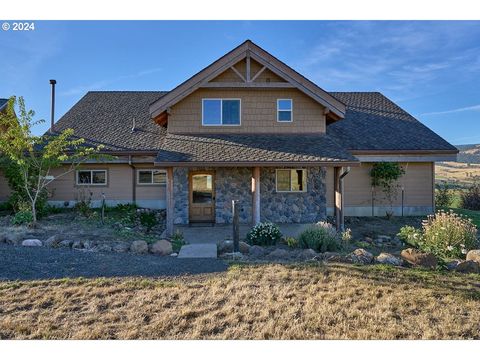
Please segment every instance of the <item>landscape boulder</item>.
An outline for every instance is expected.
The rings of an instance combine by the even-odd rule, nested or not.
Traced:
[[[250,246],[249,251],[249,256],[253,258],[260,258],[266,255],[266,251],[263,247],[256,245],[252,245],[254,246]]]
[[[58,243],[61,241],[60,237],[58,235],[55,235],[51,236],[44,241],[44,246],[49,247],[57,247]]]
[[[480,249],[475,249],[477,250],[471,250],[467,253],[466,258],[466,260],[469,260],[474,261],[478,263],[480,263]]]
[[[355,264],[363,264],[363,265],[372,263],[374,256],[369,252],[362,248],[360,248],[355,250],[347,256],[347,259],[351,262]]]
[[[451,271],[455,270],[462,261],[460,260],[451,260],[445,264],[448,270]]]
[[[90,249],[91,251],[102,252],[111,252],[113,247],[108,244],[104,243],[105,244],[100,244],[95,247],[94,247]]]
[[[165,240],[160,240],[152,244],[150,248],[150,252],[154,254],[164,256],[172,254],[173,250],[172,245],[169,241]]]
[[[267,259],[270,260],[288,260],[290,257],[290,255],[288,251],[283,249],[275,249],[267,255],[266,256]]]
[[[403,260],[389,253],[385,253],[381,252],[375,259],[375,262],[380,264],[384,264],[396,266],[400,266],[403,264]]]
[[[321,254],[322,259],[329,262],[345,262],[346,260],[345,255],[343,255],[337,252],[325,252]]]
[[[424,253],[420,251],[413,248],[409,248],[401,251],[401,255],[400,253],[401,258],[410,264],[414,266],[418,266],[428,268],[434,268],[437,266],[438,262],[436,258],[433,254],[429,253]]]
[[[27,239],[22,241],[22,246],[27,247],[40,247],[43,245],[41,241],[38,239]]]
[[[225,253],[229,253],[233,252],[234,245],[233,244],[233,240],[225,240],[217,244],[217,249],[220,254]],[[249,253],[250,245],[240,240],[239,245],[239,251],[243,254],[247,254]]]
[[[471,260],[466,260],[459,263],[456,268],[455,271],[463,273],[480,273],[480,266],[478,262]]]
[[[6,242],[6,234],[4,233],[0,233],[0,243],[2,243]]]
[[[18,245],[21,244],[21,243],[24,238],[24,234],[15,232],[10,232],[5,234],[5,242],[8,244],[14,245]]]
[[[63,240],[58,243],[58,247],[70,247],[72,246],[74,241],[70,239],[65,239],[67,240]]]
[[[130,251],[137,254],[143,254],[148,253],[148,245],[146,241],[140,240],[135,240],[137,241],[133,241],[130,247]]]
[[[313,260],[314,258],[318,256],[318,253],[316,252],[312,249],[304,249],[300,251],[297,256],[297,259],[303,261]]]
[[[130,244],[128,242],[124,242],[118,242],[112,245],[112,251],[119,253],[123,253],[128,252],[130,248]]]
[[[79,240],[74,240],[72,245],[72,249],[82,249],[83,247],[83,245],[81,241]]]

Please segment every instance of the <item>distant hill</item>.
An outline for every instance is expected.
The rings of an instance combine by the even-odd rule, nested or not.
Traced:
[[[457,156],[457,161],[463,163],[480,164],[480,144],[470,144],[468,145],[455,145],[460,151],[458,155]]]

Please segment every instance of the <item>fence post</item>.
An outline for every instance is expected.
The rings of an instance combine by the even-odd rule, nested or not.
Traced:
[[[233,251],[235,252],[239,252],[239,223],[238,200],[232,200],[232,207],[233,227]]]

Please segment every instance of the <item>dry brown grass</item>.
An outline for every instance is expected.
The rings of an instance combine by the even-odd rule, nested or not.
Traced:
[[[26,339],[276,339],[415,339],[480,338],[480,275],[443,274],[426,271],[395,269],[381,266],[357,267],[344,265],[312,266],[275,265],[241,266],[235,265],[226,274],[168,279],[82,279],[0,283],[0,337]]]
[[[470,164],[455,162],[444,162],[435,165],[435,177],[436,181],[447,181],[451,183],[456,183],[461,186],[465,186],[470,185],[476,180],[480,179],[480,164]]]

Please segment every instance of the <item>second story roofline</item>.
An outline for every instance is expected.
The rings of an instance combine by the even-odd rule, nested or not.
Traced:
[[[243,43],[214,62],[181,84],[165,95],[153,102],[150,106],[150,116],[159,123],[166,122],[168,109],[198,89],[204,87],[255,88],[296,88],[326,108],[326,113],[331,119],[336,120],[344,118],[346,109],[346,105],[324,90],[249,40]],[[262,83],[254,82],[255,76],[251,77],[249,66],[251,60],[255,61],[281,78],[286,80],[283,82]],[[229,69],[234,70],[242,81],[240,82],[219,84],[217,83],[210,83],[211,80]],[[242,60],[246,60],[246,74],[239,74],[234,67],[234,65]]]

